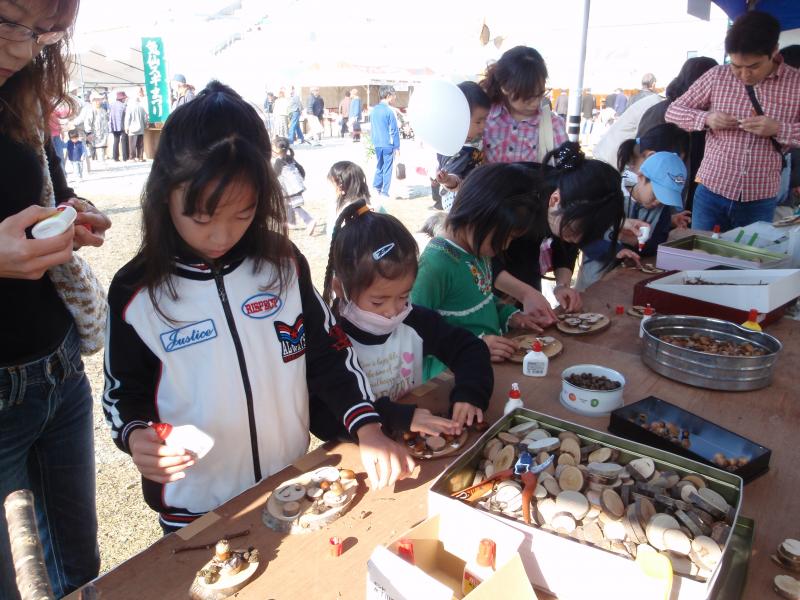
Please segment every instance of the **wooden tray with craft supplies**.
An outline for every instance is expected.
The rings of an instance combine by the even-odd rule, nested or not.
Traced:
[[[771,450],[688,411],[653,396],[644,399],[611,412],[608,430],[618,436],[665,450],[705,464],[729,471],[739,476],[747,483],[768,471],[771,454]]]
[[[244,549],[233,549],[229,540],[224,539],[218,541],[214,548],[214,555],[198,572],[190,588],[189,597],[193,600],[223,600],[232,596],[245,587],[255,574],[259,566],[260,558],[258,550],[252,547]]]
[[[549,591],[543,559],[536,549],[556,559],[552,552],[561,552],[562,563],[574,550],[573,542],[591,546],[598,552],[608,552],[632,561],[639,552],[659,552],[668,557],[681,581],[679,598],[714,598],[712,590],[725,582],[735,551],[749,556],[751,538],[745,530],[735,544],[731,542],[737,529],[743,484],[739,476],[666,452],[526,409],[517,409],[496,423],[432,485],[431,497],[446,497],[510,522],[531,534],[535,568],[527,570],[535,584]],[[523,481],[519,476],[492,478],[530,460],[535,467],[552,458],[552,463],[538,475],[529,510],[530,525],[524,524]],[[595,590],[596,597],[608,597],[615,575],[605,573],[609,588]],[[469,496],[474,485],[482,488],[483,495]],[[444,510],[441,500],[435,500],[435,509]]]
[[[414,432],[403,432],[399,438],[406,446],[412,457],[419,459],[431,459],[450,456],[458,452],[463,449],[469,436],[469,431],[467,427],[463,427],[460,435],[439,434],[439,436],[435,436]]]
[[[270,494],[262,512],[262,520],[267,527],[274,530],[293,534],[306,533],[317,530],[334,521],[352,504],[358,489],[358,483],[354,472],[349,469],[340,469],[332,466],[320,468],[284,482]]]
[[[533,343],[538,340],[542,345],[542,352],[550,359],[559,355],[564,349],[563,343],[555,337],[538,334],[525,334],[509,338],[518,345],[518,349],[509,360],[513,362],[522,364],[527,353],[531,348]]]
[[[772,380],[776,363],[782,348],[781,342],[766,333],[753,331],[731,322],[702,317],[669,315],[653,316],[643,323],[642,362],[661,376],[692,386],[714,390],[737,391],[751,391],[769,386]]]
[[[563,333],[571,335],[587,335],[601,332],[610,326],[611,322],[607,316],[600,313],[559,313],[556,325],[559,330]]]

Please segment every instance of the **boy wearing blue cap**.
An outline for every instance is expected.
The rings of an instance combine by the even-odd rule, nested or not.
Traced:
[[[682,193],[686,180],[687,173],[685,165],[677,154],[669,152],[656,152],[648,157],[641,165],[635,183],[631,186],[623,185],[626,217],[647,222],[651,228],[651,236],[637,253],[638,240],[630,235],[621,234],[616,259],[631,259],[638,264],[641,256],[651,256],[656,254],[658,245],[667,241],[672,224],[671,208],[683,209]],[[576,288],[582,290],[601,278],[608,265],[604,264],[604,257],[608,255],[609,242],[607,238],[588,245],[582,248],[584,256]]]

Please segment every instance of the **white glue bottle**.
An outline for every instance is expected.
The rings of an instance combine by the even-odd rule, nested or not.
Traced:
[[[651,227],[648,225],[644,225],[639,228],[639,231],[637,237],[639,252],[641,253],[644,249],[646,243],[649,239],[651,235]]]
[[[645,333],[644,326],[645,322],[652,317],[655,311],[651,305],[647,304],[644,310],[640,325],[639,336],[641,338],[643,338]]]
[[[548,357],[542,352],[542,345],[537,339],[533,344],[531,350],[529,350],[524,358],[523,365],[523,374],[527,376],[538,377],[544,377],[547,373],[549,361]]]
[[[158,436],[167,446],[175,448],[182,448],[196,455],[198,459],[202,459],[212,448],[214,444],[213,438],[193,425],[183,425],[175,427],[168,423],[154,423],[152,426]]]
[[[712,233],[712,239],[720,239],[720,235],[721,229],[720,225],[716,224],[713,228]]]
[[[517,383],[512,383],[511,388],[509,392],[508,399],[505,405],[504,410],[504,415],[508,414],[514,410],[518,408],[523,408],[523,403],[521,397],[521,393],[519,387]]]
[[[467,562],[464,567],[462,582],[462,595],[465,596],[470,593],[484,581],[490,577],[495,572],[496,552],[496,545],[494,541],[487,538],[480,540],[477,556],[472,560]]]

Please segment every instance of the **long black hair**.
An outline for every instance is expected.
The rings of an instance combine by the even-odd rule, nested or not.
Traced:
[[[324,279],[323,299],[330,304],[332,295],[332,279],[335,274],[348,298],[352,300],[357,297],[373,283],[378,276],[391,280],[396,279],[410,273],[416,277],[418,266],[418,246],[413,236],[398,219],[390,215],[371,211],[363,199],[347,205],[337,219],[333,231],[328,263]]]
[[[541,224],[546,213],[546,202],[540,194],[541,176],[538,170],[514,163],[494,163],[477,167],[465,178],[444,225],[453,233],[472,231],[465,250],[479,257],[479,249],[485,240],[489,239],[492,250],[497,255],[502,253],[510,238],[523,236]]]
[[[659,152],[661,151],[677,153],[684,160],[688,154],[690,142],[690,134],[673,123],[663,123],[648,130],[639,138],[628,139],[620,144],[617,154],[617,167],[620,172],[624,171],[636,154],[640,155],[647,151]]]
[[[709,57],[693,57],[686,60],[678,74],[670,83],[665,90],[665,94],[669,103],[673,102],[685,93],[697,79],[713,67],[718,66],[718,62],[714,59]]]
[[[566,142],[546,155],[543,162],[546,166],[551,159],[555,159],[555,169],[546,170],[541,191],[544,198],[549,199],[554,191],[558,190],[560,199],[557,213],[560,217],[560,231],[554,233],[561,238],[566,230],[580,233],[580,246],[602,239],[610,231],[610,247],[608,261],[613,259],[620,230],[625,219],[624,204],[624,196],[621,189],[621,176],[612,166],[602,161],[591,159],[586,159],[578,144],[573,142]]]
[[[337,211],[340,211],[346,205],[361,199],[369,202],[370,196],[369,186],[364,173],[360,166],[350,161],[338,161],[332,165],[328,173],[328,179],[336,185],[339,191],[337,195]]]
[[[252,223],[236,246],[243,254],[254,259],[256,271],[266,262],[279,266],[274,279],[266,283],[264,287],[284,286],[284,261],[292,255],[290,243],[283,233],[285,214],[280,186],[270,165],[271,148],[269,138],[263,122],[255,110],[232,89],[213,80],[192,101],[170,115],[163,128],[158,149],[141,200],[143,215],[142,242],[136,258],[144,270],[140,284],[147,287],[151,299],[157,307],[157,291],[164,283],[171,298],[178,298],[170,277],[175,267],[175,257],[187,250],[186,244],[179,235],[170,216],[169,203],[171,194],[183,186],[183,215],[213,214],[230,186],[244,183],[252,189],[256,197],[255,216]]]
[[[488,67],[485,78],[480,83],[493,103],[505,102],[506,94],[502,91],[505,89],[510,100],[527,99],[544,94],[548,71],[544,60],[541,54],[533,48],[524,46],[516,46],[503,53],[499,60]]]

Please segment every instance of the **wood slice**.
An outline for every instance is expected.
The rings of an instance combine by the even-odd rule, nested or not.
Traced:
[[[691,474],[683,477],[682,481],[686,481],[691,483],[698,489],[702,488],[707,486],[706,481],[697,475]]]
[[[206,584],[204,580],[196,576],[189,590],[189,595],[192,600],[222,600],[231,596],[245,587],[258,569],[259,563],[250,563],[240,572],[227,577],[222,577],[216,582],[212,584]],[[208,568],[212,561],[210,560],[204,565],[203,569]]]
[[[693,519],[691,519],[688,513],[681,510],[676,510],[674,514],[677,519],[691,532],[693,537],[698,537],[703,535],[703,530],[697,525]]]
[[[514,445],[506,445],[498,454],[493,462],[495,473],[509,469],[514,464],[516,456]]]
[[[510,444],[515,445],[520,442],[520,438],[513,434],[505,432],[500,432],[496,437],[501,440],[504,444]]]
[[[590,325],[588,330],[582,330],[577,326],[568,325],[565,320],[559,320],[556,324],[557,328],[563,333],[570,335],[589,335],[598,333],[608,328],[611,324],[610,319],[604,315],[600,315],[601,317],[598,322]]]
[[[556,450],[560,447],[561,442],[558,438],[552,437],[542,439],[533,441],[528,443],[529,452],[552,452]]]
[[[559,455],[557,463],[558,466],[576,466],[575,459],[569,454],[563,453]]]
[[[582,472],[576,466],[565,465],[558,479],[558,483],[562,490],[579,492],[583,488],[584,480]]]
[[[641,458],[635,459],[631,461],[627,464],[627,468],[632,477],[638,481],[647,481],[655,474],[655,463],[650,457],[641,457]]]
[[[796,600],[800,599],[800,581],[788,575],[776,575],[773,581],[774,591],[787,600]]]
[[[439,436],[420,436],[425,440],[424,449],[420,450],[417,446],[407,447],[410,453],[414,458],[421,459],[434,459],[452,455],[461,451],[464,447],[469,435],[469,431],[463,427],[461,434],[450,443]],[[442,447],[438,449],[432,448],[431,444]]]
[[[551,524],[555,529],[568,533],[570,533],[574,531],[576,527],[576,522],[574,516],[567,512],[559,512],[552,517]]]
[[[731,531],[731,527],[727,523],[721,522],[716,522],[712,528],[711,532],[711,536],[721,547],[724,546],[730,536]]]
[[[324,467],[312,472],[306,473],[283,483],[268,497],[262,512],[262,520],[267,527],[279,532],[295,534],[305,533],[317,530],[334,521],[351,505],[356,495],[359,483],[355,480],[339,480],[339,469]],[[329,491],[322,495],[322,500],[313,501],[306,495],[308,490],[315,487],[320,488],[324,482],[330,485],[341,486],[341,501],[334,505],[324,504],[325,500],[338,496]],[[286,515],[285,508],[287,503],[291,509]],[[299,504],[299,510],[295,511],[293,503]],[[333,483],[324,477],[337,478]],[[300,497],[295,499],[301,493]]]
[[[580,440],[579,436],[572,431],[566,430],[559,433],[557,437],[563,442],[566,439],[570,438],[575,440],[580,445]]]
[[[606,514],[616,519],[621,519],[625,513],[625,507],[619,495],[614,491],[610,489],[606,489],[601,492],[601,506]]]
[[[542,352],[550,359],[554,358],[560,354],[564,348],[563,343],[559,340],[550,336],[544,336],[533,334],[525,334],[510,339],[518,345],[518,350],[510,357],[509,361],[521,364],[524,362],[525,356],[537,339],[542,343]],[[553,341],[545,344],[542,340],[548,339]]]
[[[691,502],[690,497],[691,494],[697,494],[697,489],[694,485],[687,481],[686,484],[680,488],[680,493],[681,499],[685,502]]]
[[[626,531],[624,526],[620,521],[608,520],[603,525],[603,532],[605,539],[613,541],[623,541],[626,537]]]
[[[794,560],[800,560],[800,541],[795,539],[787,538],[781,543],[780,548],[782,549],[786,556]]]
[[[556,497],[556,506],[559,512],[567,512],[573,515],[577,520],[581,520],[586,516],[589,511],[589,502],[583,494],[573,491],[563,491]]]
[[[699,489],[697,493],[704,500],[726,515],[730,507],[730,506],[724,498],[718,493],[707,487]]]
[[[512,434],[525,437],[527,433],[537,428],[538,428],[538,422],[534,420],[524,422],[520,423],[510,428],[508,432]]]
[[[503,444],[499,439],[493,438],[487,442],[483,450],[483,456],[492,462],[502,448]]]
[[[603,447],[589,454],[588,459],[588,463],[602,463],[607,461],[611,458],[612,452],[610,448]]]
[[[623,467],[615,463],[601,462],[590,462],[587,466],[588,471],[590,474],[605,478],[611,482],[619,477],[623,470]]]
[[[529,443],[533,441],[538,441],[552,437],[549,432],[543,429],[534,429],[526,434],[524,440]]]
[[[721,559],[722,553],[720,547],[712,538],[705,536],[700,536],[692,540],[690,558],[701,567],[710,571],[714,570]]]
[[[645,530],[650,520],[656,513],[656,509],[650,500],[646,498],[639,498],[635,501],[634,505],[638,521],[643,531]]]
[[[662,513],[658,513],[651,518],[648,523],[645,530],[648,541],[652,546],[658,550],[667,550],[664,538],[665,531],[672,529],[679,530],[679,523],[673,516]]]
[[[553,518],[559,511],[556,506],[556,501],[551,498],[547,498],[537,502],[537,509],[541,515],[545,523],[550,524]]]
[[[595,545],[599,545],[603,542],[605,538],[602,530],[598,524],[594,523],[583,526],[584,538],[589,542]]]
[[[561,453],[567,454],[573,458],[574,464],[578,464],[581,460],[580,445],[578,440],[570,437],[567,437],[561,440],[561,444],[559,449]]]
[[[667,529],[663,534],[663,542],[666,549],[680,555],[687,556],[691,550],[691,539],[682,531],[678,529]]]
[[[697,493],[693,492],[689,494],[689,500],[693,505],[709,514],[716,519],[724,519],[726,514],[725,512],[720,510],[717,506],[707,501]],[[706,489],[705,487],[700,489]],[[708,524],[709,528],[710,524]]]
[[[553,496],[557,496],[563,491],[558,483],[552,476],[542,482],[542,484],[547,492]]]
[[[503,512],[511,513],[521,510],[522,506],[522,487],[517,481],[505,481],[498,484],[497,488],[492,499],[495,502],[501,505]]]
[[[665,551],[667,552],[660,552],[669,559],[672,566],[673,571],[681,575],[687,576],[691,575],[692,569],[692,561],[687,557],[673,552]]]

